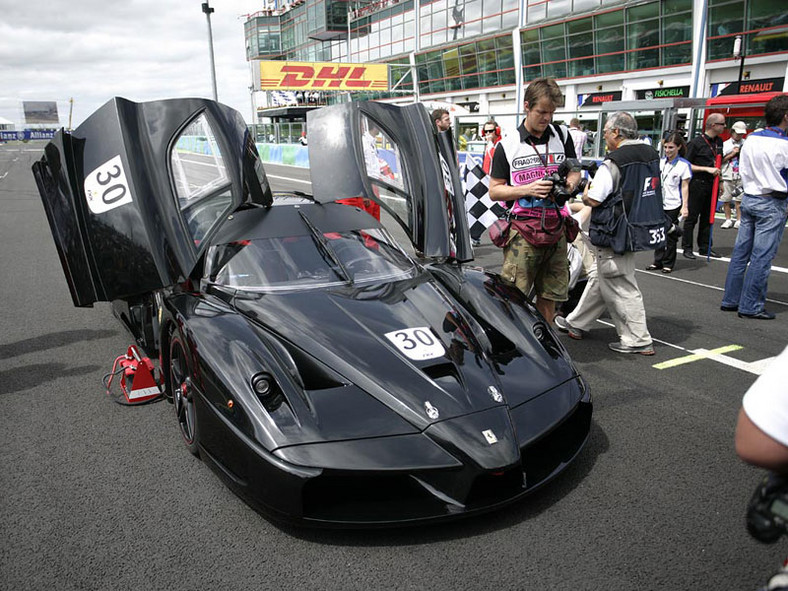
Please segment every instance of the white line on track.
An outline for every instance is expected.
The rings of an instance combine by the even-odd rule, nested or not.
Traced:
[[[266,174],[267,178],[272,178],[282,180],[287,180],[292,182],[296,182],[306,184],[310,184],[311,186],[311,181],[295,179],[290,177],[286,177],[268,174]]]
[[[681,346],[652,337],[653,342],[687,353],[690,359],[676,358],[654,364],[655,369],[661,369],[668,368],[683,364],[690,361],[695,361],[703,359],[707,359],[750,373],[757,375],[761,375],[775,357],[769,357],[757,360],[753,362],[747,362],[730,357],[715,350],[709,350],[702,348],[692,350]],[[595,321],[609,327],[615,328],[614,323],[598,319]],[[738,345],[731,348],[736,349],[740,348]]]
[[[708,257],[694,252],[699,260],[706,260],[706,262],[712,262],[716,261],[730,263],[731,259],[727,257],[722,257],[714,258]],[[788,268],[775,266],[771,267],[772,272],[788,273]]]
[[[665,274],[657,273],[636,269],[636,272],[641,273],[647,276],[670,280],[706,288],[717,291],[724,292],[724,288],[712,285],[705,284]],[[785,306],[788,306],[788,302],[766,298],[767,302]],[[772,271],[781,272],[788,272],[788,269],[780,267],[772,267]],[[724,258],[722,259],[710,259],[713,260],[729,260]]]

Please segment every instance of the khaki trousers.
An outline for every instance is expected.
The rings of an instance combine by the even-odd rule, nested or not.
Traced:
[[[594,247],[596,251],[596,268],[589,273],[587,285],[576,308],[565,318],[572,327],[588,331],[593,327],[595,321],[607,310],[609,311],[622,345],[630,347],[648,345],[653,342],[647,328],[643,299],[635,278],[635,261],[634,252],[617,255],[609,248]]]

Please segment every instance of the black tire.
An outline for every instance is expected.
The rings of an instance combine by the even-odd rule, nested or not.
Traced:
[[[195,395],[186,347],[177,331],[170,339],[168,382],[169,391],[171,392],[180,431],[188,450],[194,455],[199,456],[199,433],[195,403]]]

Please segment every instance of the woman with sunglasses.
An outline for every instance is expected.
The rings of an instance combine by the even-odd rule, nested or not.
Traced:
[[[497,123],[493,119],[489,119],[482,127],[482,137],[487,142],[483,162],[483,169],[485,174],[489,174],[492,163],[492,160],[495,147],[501,138],[500,129]]]

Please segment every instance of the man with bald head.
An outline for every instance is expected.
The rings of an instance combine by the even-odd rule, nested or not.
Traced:
[[[688,143],[686,159],[690,162],[693,174],[689,187],[689,213],[684,223],[682,240],[683,256],[689,259],[695,259],[693,252],[693,236],[696,223],[698,226],[698,251],[702,256],[719,257],[711,248],[710,240],[711,229],[709,220],[714,179],[720,175],[721,169],[716,166],[716,157],[723,154],[723,142],[720,136],[725,128],[725,120],[722,114],[714,113],[708,116],[704,133],[695,137]]]

